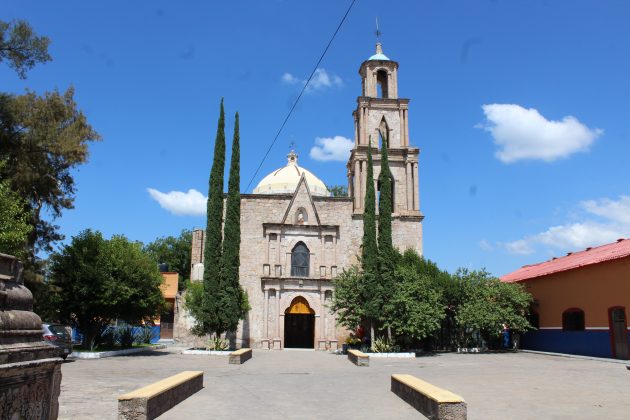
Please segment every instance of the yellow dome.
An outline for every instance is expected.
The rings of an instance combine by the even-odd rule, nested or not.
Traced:
[[[287,155],[288,162],[286,166],[280,168],[266,176],[262,180],[253,191],[254,194],[293,194],[297,187],[303,173],[304,174],[310,191],[313,196],[330,196],[330,192],[327,190],[326,186],[322,181],[309,171],[297,165],[297,155],[293,150]]]

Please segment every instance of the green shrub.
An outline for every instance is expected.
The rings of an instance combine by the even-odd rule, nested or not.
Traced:
[[[207,346],[207,350],[220,351],[225,351],[229,349],[230,345],[228,340],[224,339],[219,336],[213,336],[209,341]]]
[[[392,352],[394,347],[392,343],[385,337],[380,337],[382,338],[377,338],[375,339],[373,344],[372,345],[372,351],[378,353],[387,353]]]
[[[131,325],[124,326],[118,327],[118,331],[117,331],[119,339],[120,345],[123,348],[130,348],[136,340],[136,335],[134,329]]]
[[[152,326],[146,325],[136,332],[135,336],[135,340],[136,344],[151,344],[152,340],[159,336],[155,332]]]

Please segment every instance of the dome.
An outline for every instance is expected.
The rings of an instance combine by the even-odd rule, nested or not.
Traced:
[[[297,165],[297,155],[293,150],[287,155],[288,159],[287,165],[274,171],[263,178],[253,191],[254,194],[293,194],[297,187],[303,173],[304,174],[310,191],[313,196],[331,196],[325,185],[322,181],[309,171]]]
[[[383,54],[382,50],[382,46],[380,42],[376,44],[376,53],[369,58],[368,61],[373,60],[390,61],[390,60],[387,56]]]

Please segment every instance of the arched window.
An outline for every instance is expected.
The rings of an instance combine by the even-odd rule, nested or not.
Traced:
[[[377,73],[377,89],[378,89],[377,93],[377,97],[382,98],[388,98],[388,75],[387,71],[383,70],[379,70]]]
[[[584,311],[578,308],[570,308],[563,312],[562,321],[562,327],[564,331],[584,331],[585,327],[585,316]]]
[[[299,242],[292,250],[291,259],[291,276],[296,277],[309,277],[310,254],[309,250],[303,242]]]

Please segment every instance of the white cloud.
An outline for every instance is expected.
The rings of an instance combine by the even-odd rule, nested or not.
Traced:
[[[494,155],[504,163],[512,163],[520,160],[531,159],[538,159],[549,162],[566,157],[574,153],[587,151],[594,140],[604,134],[602,129],[590,129],[572,116],[566,116],[560,121],[548,120],[533,108],[527,109],[515,104],[489,104],[481,106],[487,119],[484,123],[476,126],[490,132],[498,149]]]
[[[309,154],[312,159],[320,161],[339,161],[346,162],[350,155],[350,152],[354,145],[354,141],[351,140],[342,136],[336,136],[332,137],[327,137],[323,138],[317,137],[315,141],[316,146],[312,147]]]
[[[324,68],[317,68],[305,92],[310,92],[319,91],[328,88],[343,86],[343,82],[340,77],[331,73],[329,74]],[[303,85],[306,84],[306,80],[303,80],[289,73],[284,73],[281,79],[283,83],[291,85],[299,84]]]
[[[499,244],[510,253],[517,254],[530,254],[535,252],[536,248],[541,246],[551,249],[570,251],[574,251],[591,246],[596,246],[612,242],[620,238],[630,237],[630,196],[620,196],[618,200],[614,200],[606,198],[598,200],[590,200],[581,202],[579,206],[582,220],[577,222],[550,227],[545,231],[511,242]]]
[[[188,192],[172,191],[165,193],[159,191],[152,188],[146,188],[151,197],[159,203],[161,207],[176,215],[206,215],[207,199],[202,193],[194,189],[189,189]]]

